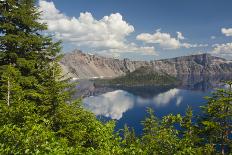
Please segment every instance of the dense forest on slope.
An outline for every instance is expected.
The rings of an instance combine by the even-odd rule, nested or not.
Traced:
[[[187,108],[185,116],[171,114],[160,119],[156,117],[151,109],[148,109],[148,115],[142,123],[144,125],[143,134],[139,136],[135,135],[133,129],[127,126],[121,131],[114,131],[115,121],[103,122],[96,119],[95,115],[83,108],[80,100],[72,101],[70,97],[72,93],[72,86],[69,82],[69,79],[63,80],[59,63],[61,46],[59,42],[53,42],[52,37],[44,36],[42,32],[46,30],[46,25],[39,22],[40,14],[36,8],[34,0],[1,0],[0,4],[0,105],[0,154],[6,155],[11,154],[92,154],[102,155],[109,154],[157,154],[162,155],[179,154],[183,155],[196,154],[230,154],[232,147],[231,135],[232,121],[232,82],[227,82],[225,89],[221,89],[214,93],[212,97],[208,97],[208,104],[202,108],[203,115],[199,116],[193,116],[191,108]],[[196,118],[198,121],[191,121]],[[119,132],[124,136],[119,136]]]
[[[166,85],[175,85],[178,83],[178,79],[165,73],[161,72],[154,71],[152,68],[147,66],[148,67],[141,67],[132,72],[127,73],[125,76],[122,76],[111,79],[101,79],[95,80],[95,84],[98,85],[109,85],[116,86],[114,85],[129,86],[146,86],[151,85],[155,86]]]

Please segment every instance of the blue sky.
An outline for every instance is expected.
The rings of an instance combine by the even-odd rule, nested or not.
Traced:
[[[219,56],[228,58],[232,58],[232,0],[140,0],[55,0],[51,1],[39,0],[38,5],[42,12],[42,21],[48,23],[48,32],[54,35],[54,38],[59,39],[63,41],[63,51],[69,52],[76,48],[91,53],[96,53],[102,55],[122,58],[126,57],[139,60],[144,59],[159,59],[205,52]]]

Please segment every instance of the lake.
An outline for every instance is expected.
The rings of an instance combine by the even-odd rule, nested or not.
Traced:
[[[99,119],[104,120],[108,120],[112,119],[116,120],[116,130],[123,129],[125,124],[135,129],[136,134],[141,134],[143,126],[141,125],[141,121],[143,121],[147,115],[146,110],[149,107],[155,110],[155,115],[161,118],[162,117],[169,114],[179,114],[184,115],[186,109],[189,105],[192,109],[194,114],[200,114],[200,107],[208,102],[203,98],[206,96],[210,96],[214,89],[220,87],[224,87],[220,81],[230,78],[232,76],[199,76],[189,77],[182,76],[182,83],[178,86],[173,87],[173,86],[158,87],[152,86],[130,87],[129,88],[111,87],[106,88],[104,87],[96,88],[89,82],[80,82],[80,85],[78,89],[82,89],[81,93],[85,92],[84,99],[83,98],[84,107],[93,112]]]

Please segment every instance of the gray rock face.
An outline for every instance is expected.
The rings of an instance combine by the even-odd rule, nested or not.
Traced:
[[[153,61],[131,61],[128,59],[121,60],[112,58],[108,58],[100,56],[87,54],[83,53],[77,50],[71,53],[66,54],[60,63],[63,69],[64,73],[68,73],[69,77],[81,79],[100,78],[110,78],[119,76],[124,75],[128,72],[131,72],[138,68],[142,66],[151,66],[154,70],[167,73],[167,74],[176,76],[182,74],[194,74],[198,75],[209,74],[211,75],[216,74],[232,74],[232,61],[225,60],[225,59],[213,56],[209,54],[205,54],[185,56],[170,59],[166,59]]]

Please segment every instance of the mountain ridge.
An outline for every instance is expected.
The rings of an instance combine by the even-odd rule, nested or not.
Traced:
[[[120,60],[118,59],[89,54],[84,53],[78,50],[72,52],[64,55],[63,59],[60,62],[62,68],[65,74],[69,72],[68,76],[77,79],[105,78],[112,78],[124,75],[129,72],[131,72],[143,66],[148,66],[152,68],[158,72],[162,72],[175,76],[182,74],[198,74],[196,75],[209,74],[211,75],[216,74],[228,74],[232,73],[232,61],[224,59],[219,57],[213,56],[207,53],[195,55],[184,56],[167,59],[156,60],[148,61],[135,61],[127,59]]]

